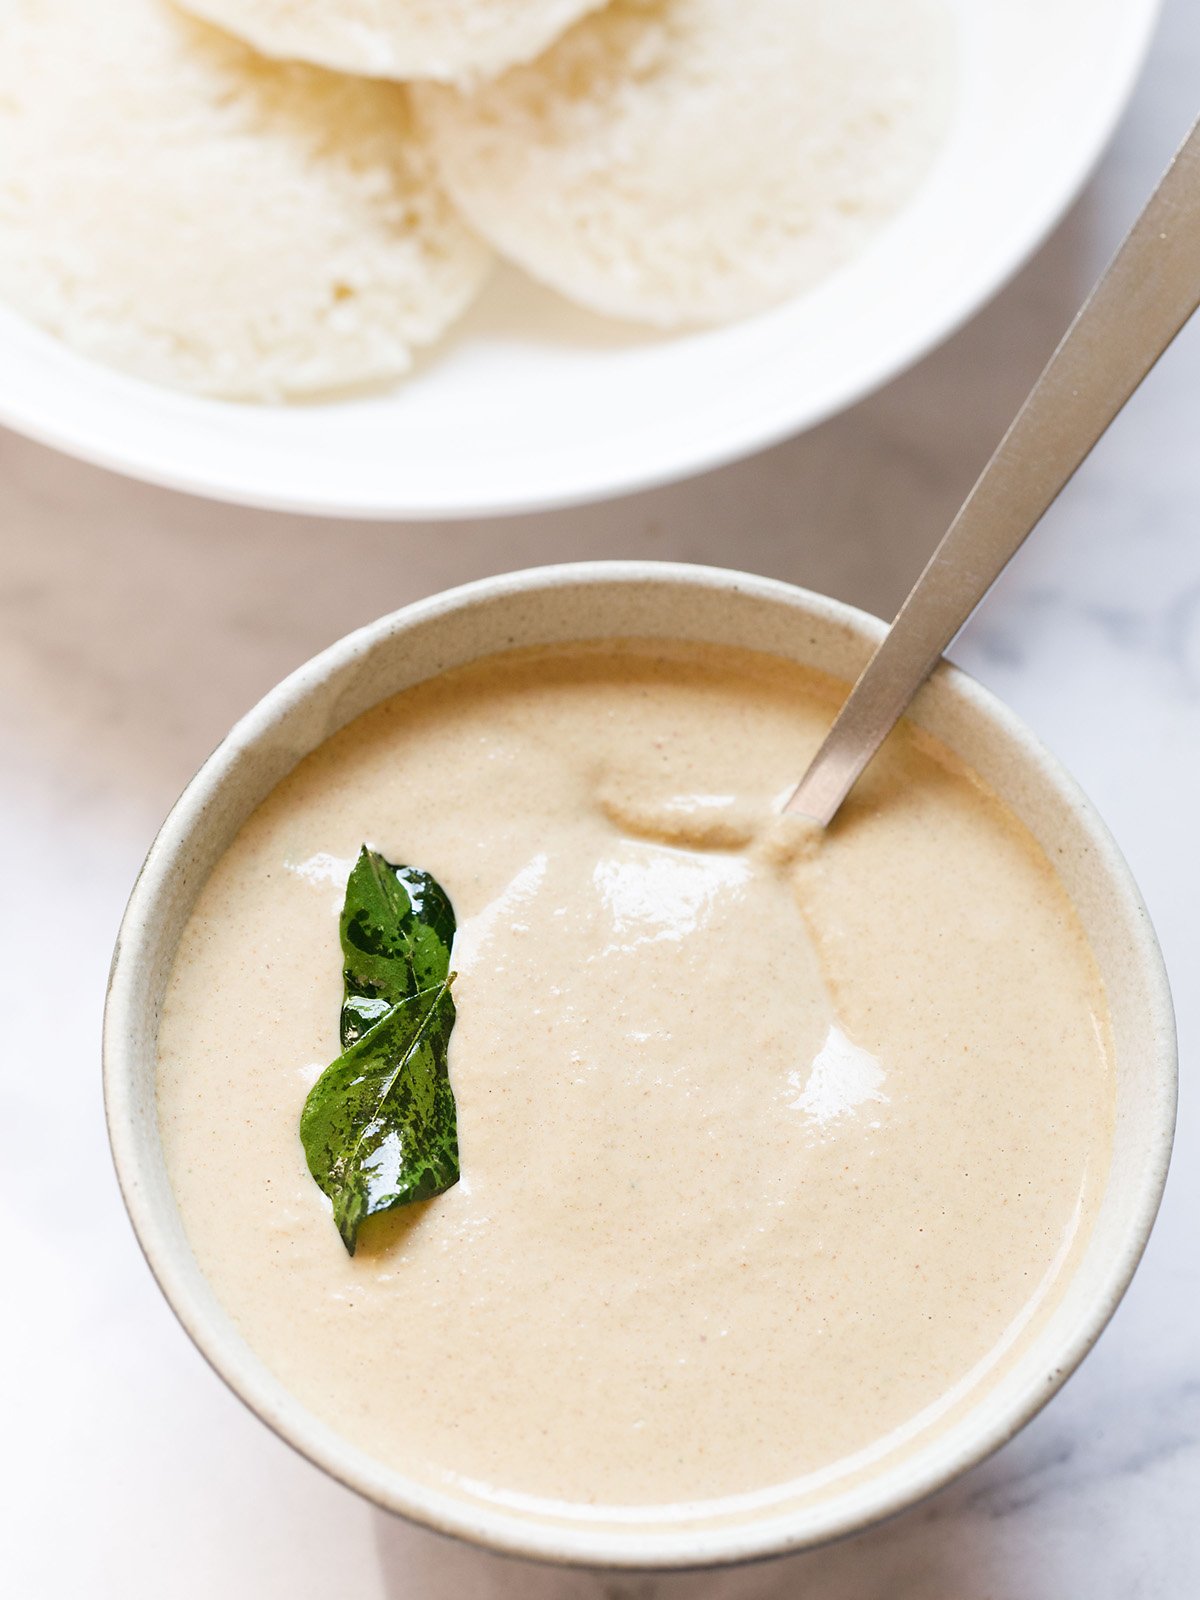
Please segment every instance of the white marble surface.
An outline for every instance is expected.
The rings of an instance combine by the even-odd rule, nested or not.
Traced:
[[[0,434],[0,822],[6,855],[1,952],[4,1046],[0,1059],[0,1214],[8,1266],[0,1339],[3,1430],[0,1507],[5,1592],[18,1600],[210,1600],[659,1600],[1067,1600],[1190,1600],[1200,1593],[1200,1169],[1200,1119],[1188,1079],[1200,1036],[1197,820],[1200,805],[1200,325],[1183,335],[953,653],[1017,707],[1077,774],[1114,827],[1148,896],[1177,990],[1184,1076],[1178,1149],[1162,1215],[1132,1291],[1083,1371],[1015,1443],[930,1503],[868,1535],[807,1557],[719,1575],[616,1579],[526,1567],[458,1547],[374,1511],[291,1454],[233,1400],[182,1336],[143,1266],[120,1206],[104,1139],[96,1054],[107,959],[126,893],[151,834],[180,787],[233,719],[285,672],[351,626],[452,581],[562,558],[641,554],[745,566],[799,581],[885,613],[893,609],[1071,312],[1196,109],[1200,40],[1193,0],[1172,0],[1145,79],[1095,182],[1049,244],[998,301],[939,352],[885,391],[808,436],[706,479],[614,505],[499,524],[429,528],[341,526],[220,508],[127,483]]]

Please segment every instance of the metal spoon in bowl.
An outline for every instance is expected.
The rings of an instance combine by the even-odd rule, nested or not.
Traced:
[[[1192,129],[1105,272],[1088,297],[859,678],[785,809],[826,825],[971,613],[1173,338],[1200,303],[1200,121]]]

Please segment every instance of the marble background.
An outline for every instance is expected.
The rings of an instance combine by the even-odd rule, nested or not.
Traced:
[[[1200,323],[1180,338],[959,643],[953,654],[1016,707],[1076,773],[1111,823],[1145,891],[1176,984],[1184,1077],[1177,1153],[1160,1221],[1131,1292],[1085,1368],[1015,1443],[934,1500],[866,1536],[805,1557],[717,1575],[614,1578],[528,1567],[457,1546],[374,1511],[289,1452],[233,1400],[180,1333],[141,1261],[120,1205],[104,1139],[97,1059],[104,976],[123,901],[151,835],[184,782],[232,721],[284,673],[346,630],[404,602],[469,577],[551,560],[639,554],[742,566],[801,582],[890,616],[1074,309],[1198,108],[1200,25],[1193,0],[1171,0],[1144,81],[1097,176],[1044,250],[980,317],[924,363],[846,415],[763,456],[689,484],[568,514],[438,528],[340,525],[223,508],[122,481],[0,432],[0,837],[4,838],[0,1207],[9,1286],[0,1316],[3,1429],[0,1505],[5,1591],[17,1600],[210,1600],[783,1600],[1127,1600],[1200,1595],[1200,1165],[1200,1121],[1189,1076],[1200,1035],[1197,823],[1200,789]]]

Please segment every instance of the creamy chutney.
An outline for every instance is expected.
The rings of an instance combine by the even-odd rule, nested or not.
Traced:
[[[423,1482],[530,1508],[689,1506],[736,1496],[818,1493],[927,1438],[1001,1375],[1048,1315],[1086,1243],[1108,1168],[1115,1090],[1104,998],[1095,963],[1065,890],[1031,835],[977,777],[930,737],[902,723],[824,836],[780,828],[777,811],[828,726],[845,686],[775,658],[723,648],[632,641],[510,652],[443,675],[381,704],[311,754],[248,820],[202,890],[180,946],[160,1021],[158,1107],[167,1168],[196,1259],[251,1346],[308,1408],[369,1454]],[[363,842],[436,875],[456,908],[456,1023],[448,1059],[457,1105],[462,1181],[435,1200],[368,1220],[349,1258],[306,1166],[297,1126],[308,1089],[337,1053],[341,974],[337,921],[347,875]]]

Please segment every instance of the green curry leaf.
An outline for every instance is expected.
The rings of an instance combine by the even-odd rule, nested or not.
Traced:
[[[360,1224],[372,1214],[439,1195],[459,1180],[456,1108],[447,1068],[448,1045],[455,1018],[449,963],[456,922],[448,897],[432,877],[409,867],[395,866],[365,846],[348,881],[341,926],[345,989],[341,1023],[343,1052],[325,1071],[309,1093],[301,1118],[300,1133],[311,1175],[333,1203],[333,1217],[347,1251],[353,1256]]]
[[[394,1004],[442,981],[449,972],[450,951],[456,928],[454,913],[444,890],[429,874],[408,866],[395,866],[364,845],[348,880],[340,927],[344,967],[344,998],[341,1017],[341,1043],[344,1051],[369,1030]]]

